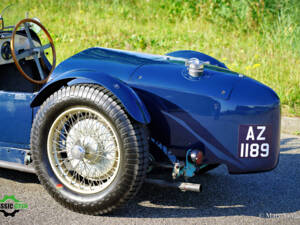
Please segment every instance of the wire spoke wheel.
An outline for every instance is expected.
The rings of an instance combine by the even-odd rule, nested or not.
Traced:
[[[119,167],[120,157],[120,149],[117,136],[110,122],[97,112],[87,107],[72,107],[61,114],[57,117],[50,129],[47,142],[48,155],[51,166],[56,175],[63,184],[72,190],[79,193],[86,194],[96,193],[103,190],[112,182],[116,175]]]
[[[105,214],[123,205],[137,193],[143,183],[148,165],[148,139],[145,127],[131,119],[126,112],[121,102],[109,90],[97,85],[81,84],[63,88],[52,94],[41,106],[35,117],[31,132],[31,145],[34,167],[41,183],[53,198],[62,205],[76,212],[94,215]]]

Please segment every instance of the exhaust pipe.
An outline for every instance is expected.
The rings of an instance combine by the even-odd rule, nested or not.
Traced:
[[[189,191],[198,192],[202,192],[202,186],[201,184],[197,184],[184,182],[169,182],[164,180],[156,179],[146,178],[145,181],[147,183],[152,184],[165,188],[170,188],[179,189],[182,191]]]

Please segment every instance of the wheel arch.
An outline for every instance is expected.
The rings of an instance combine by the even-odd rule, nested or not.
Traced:
[[[58,76],[50,80],[40,91],[31,102],[31,107],[37,107],[41,105],[49,96],[64,86],[69,86],[77,84],[93,84],[102,86],[112,92],[121,102],[129,115],[136,121],[143,124],[148,124],[151,120],[150,115],[145,105],[133,89],[124,82],[109,75],[104,73],[84,70],[78,71],[71,71]]]
[[[180,51],[176,51],[165,54],[168,56],[179,57],[187,59],[192,58],[197,58],[202,61],[209,61],[210,63],[210,64],[221,67],[227,69],[228,69],[226,65],[218,60],[210,56],[200,52],[189,50],[178,50]]]

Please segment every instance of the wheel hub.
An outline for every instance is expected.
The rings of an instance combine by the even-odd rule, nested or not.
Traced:
[[[89,136],[85,137],[83,137],[81,141],[80,141],[84,147],[85,149],[85,158],[94,163],[97,162],[100,158],[101,153],[98,148],[99,145],[98,145],[97,141]]]
[[[82,160],[84,157],[86,153],[85,149],[81,146],[80,145],[76,145],[71,149],[70,153],[73,159]]]

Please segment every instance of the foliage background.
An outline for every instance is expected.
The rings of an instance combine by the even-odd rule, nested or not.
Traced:
[[[281,98],[283,114],[288,115],[300,116],[300,0],[242,0],[238,1],[224,0],[125,0],[82,0],[78,1],[58,0],[54,1],[48,0],[27,0],[17,1],[1,0],[0,5],[1,9],[10,4],[15,4],[7,15],[15,19],[24,17],[26,11],[30,12],[28,17],[38,17],[51,33],[57,48],[59,62],[76,53],[88,47],[99,46],[162,54],[176,50],[185,49],[197,50],[213,56],[222,61],[231,69],[252,77],[272,87]]]

